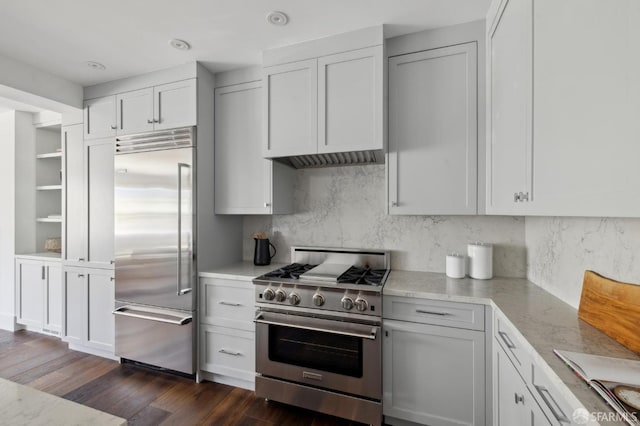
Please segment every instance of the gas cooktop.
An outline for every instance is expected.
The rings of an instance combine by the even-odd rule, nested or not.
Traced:
[[[350,266],[350,268],[335,278],[335,283],[340,284],[347,284],[364,285],[379,286],[383,284],[383,280],[387,271],[386,269],[374,269],[364,266]],[[305,279],[302,275],[319,265],[293,263],[262,275],[259,279],[266,280],[290,279],[306,281]],[[314,279],[307,279],[306,282],[310,282]],[[326,283],[331,281],[322,281]]]

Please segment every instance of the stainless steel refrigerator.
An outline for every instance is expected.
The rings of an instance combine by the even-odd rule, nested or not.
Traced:
[[[195,227],[196,223],[195,158],[195,128],[183,128],[116,138],[114,189],[115,221],[115,354],[119,357],[189,374],[195,374],[195,287]]]

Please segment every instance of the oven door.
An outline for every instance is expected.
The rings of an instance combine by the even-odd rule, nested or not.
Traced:
[[[380,400],[382,392],[381,375],[381,345],[380,326],[355,323],[343,321],[265,311],[261,311],[256,318],[256,372],[262,376],[271,377],[373,399]]]

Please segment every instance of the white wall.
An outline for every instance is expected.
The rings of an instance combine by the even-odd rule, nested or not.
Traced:
[[[633,283],[640,283],[640,219],[602,218],[533,217],[527,217],[525,221],[525,229],[527,253],[527,278],[576,308],[578,308],[584,272],[589,269],[616,280]]]
[[[0,329],[14,330],[14,302],[15,298],[14,283],[14,264],[15,214],[14,204],[15,196],[15,165],[14,161],[15,119],[15,112],[12,111],[0,114],[0,148],[4,154],[0,156],[0,200],[4,200],[0,212]]]
[[[385,213],[385,180],[384,165],[368,165],[317,169],[297,170],[294,188],[295,213],[290,215],[258,216],[244,216],[244,259],[252,261],[254,244],[252,236],[256,232],[267,232],[278,250],[275,261],[290,262],[290,246],[297,245],[367,248],[379,248],[392,250],[392,269],[444,272],[446,254],[453,252],[466,252],[466,243],[476,241],[495,243],[494,262],[494,272],[495,276],[524,277],[526,273],[524,218],[489,216],[390,216]]]

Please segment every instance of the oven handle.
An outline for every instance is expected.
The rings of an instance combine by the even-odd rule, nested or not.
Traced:
[[[377,338],[377,331],[378,327],[373,326],[369,335],[365,334],[357,333],[346,331],[334,330],[330,330],[322,328],[286,323],[275,321],[266,320],[262,319],[262,313],[259,313],[254,320],[255,323],[287,327],[327,333],[333,334],[353,337],[374,340]]]

